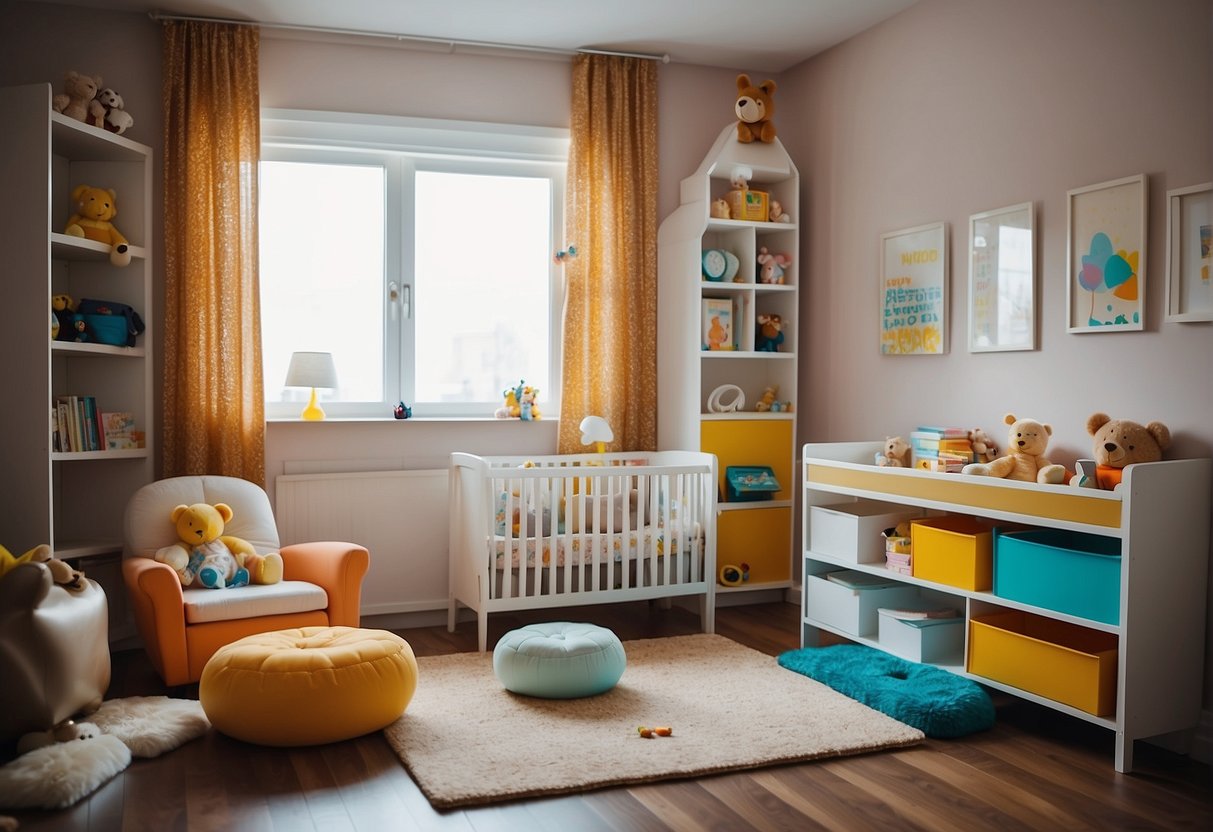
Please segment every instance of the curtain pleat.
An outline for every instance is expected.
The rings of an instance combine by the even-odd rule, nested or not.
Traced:
[[[166,21],[163,31],[165,317],[164,324],[163,475],[222,474],[264,484],[264,404],[259,312],[257,194],[260,130],[258,65],[259,31],[253,27],[194,21]]]
[[[573,62],[573,93],[566,212],[567,242],[577,248],[578,255],[565,261],[566,297],[564,323],[559,453],[584,453],[579,426],[584,415],[604,416],[616,436],[609,450],[652,450],[656,448],[657,150],[657,65],[651,60],[601,55],[577,55]]]

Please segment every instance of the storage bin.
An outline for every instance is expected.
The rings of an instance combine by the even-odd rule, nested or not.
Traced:
[[[1117,635],[1018,611],[1002,611],[973,617],[970,622],[967,670],[971,673],[1018,688],[1098,716],[1106,716],[1116,711]]]
[[[858,582],[874,582],[864,587],[848,586],[829,579],[826,574],[807,575],[805,582],[805,614],[807,618],[823,623],[843,633],[866,637],[876,637],[878,631],[877,610],[882,607],[896,608],[913,602],[919,597],[916,588],[891,582],[863,573],[842,570],[831,574]]]
[[[861,500],[856,502],[810,507],[810,548],[814,553],[828,555],[856,563],[878,563],[884,561],[886,543],[882,534],[884,530],[921,515],[918,511],[898,504],[875,501]]]
[[[912,573],[916,578],[976,591],[988,591],[992,585],[992,523],[961,515],[949,515],[940,517],[914,521],[911,527]]]
[[[729,203],[731,219],[764,222],[768,221],[769,207],[769,196],[767,192],[755,190],[732,190],[727,193],[725,199]]]
[[[1121,573],[1120,539],[1056,529],[1039,529],[996,534],[994,540],[994,594],[1036,606],[1110,624],[1119,624]]]
[[[964,617],[905,620],[897,618],[884,609],[878,613],[878,638],[881,648],[904,658],[921,663],[959,665],[963,662],[964,634]]]

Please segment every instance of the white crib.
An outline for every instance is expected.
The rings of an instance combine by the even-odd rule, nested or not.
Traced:
[[[458,606],[463,604],[477,612],[479,650],[487,649],[487,617],[490,612],[544,608],[699,595],[703,632],[714,632],[716,475],[714,455],[696,452],[664,451],[531,457],[482,457],[465,453],[451,454],[450,491],[450,574],[447,628],[454,633]]]

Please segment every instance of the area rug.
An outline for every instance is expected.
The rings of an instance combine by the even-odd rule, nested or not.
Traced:
[[[844,696],[815,681],[780,668],[772,657],[713,634],[624,642],[628,665],[617,687],[599,696],[568,700],[535,699],[507,692],[493,675],[491,651],[419,658],[418,690],[403,716],[383,732],[433,807],[445,809],[524,797],[553,795],[609,786],[694,776],[906,746],[921,742],[923,733]],[[673,735],[645,739],[638,727],[669,726]]]
[[[155,696],[108,700],[86,720],[101,733],[90,737],[41,747],[20,756],[0,768],[0,809],[42,808],[55,809],[68,807],[90,794],[129,765],[132,756],[155,757],[207,732],[210,724],[197,701]]]
[[[996,722],[996,711],[988,693],[975,682],[940,668],[907,660],[865,645],[842,644],[788,651],[777,657],[781,666],[817,680],[852,698],[921,730],[929,737],[955,738],[991,728]]]

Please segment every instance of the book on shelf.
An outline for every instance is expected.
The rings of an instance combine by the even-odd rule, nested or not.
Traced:
[[[888,617],[903,620],[947,619],[959,617],[959,612],[953,608],[914,609],[878,608],[877,613]]]
[[[853,590],[866,590],[902,586],[900,582],[874,574],[850,570],[842,570],[828,573],[825,577],[832,582]]]
[[[101,422],[106,450],[135,449],[143,446],[143,432],[135,430],[135,421],[132,413],[123,411],[101,413]]]
[[[911,434],[919,433],[940,438],[968,438],[968,429],[958,427],[936,426],[919,426]]]
[[[702,302],[702,349],[712,351],[730,351],[735,349],[732,301],[728,299],[704,298]]]

